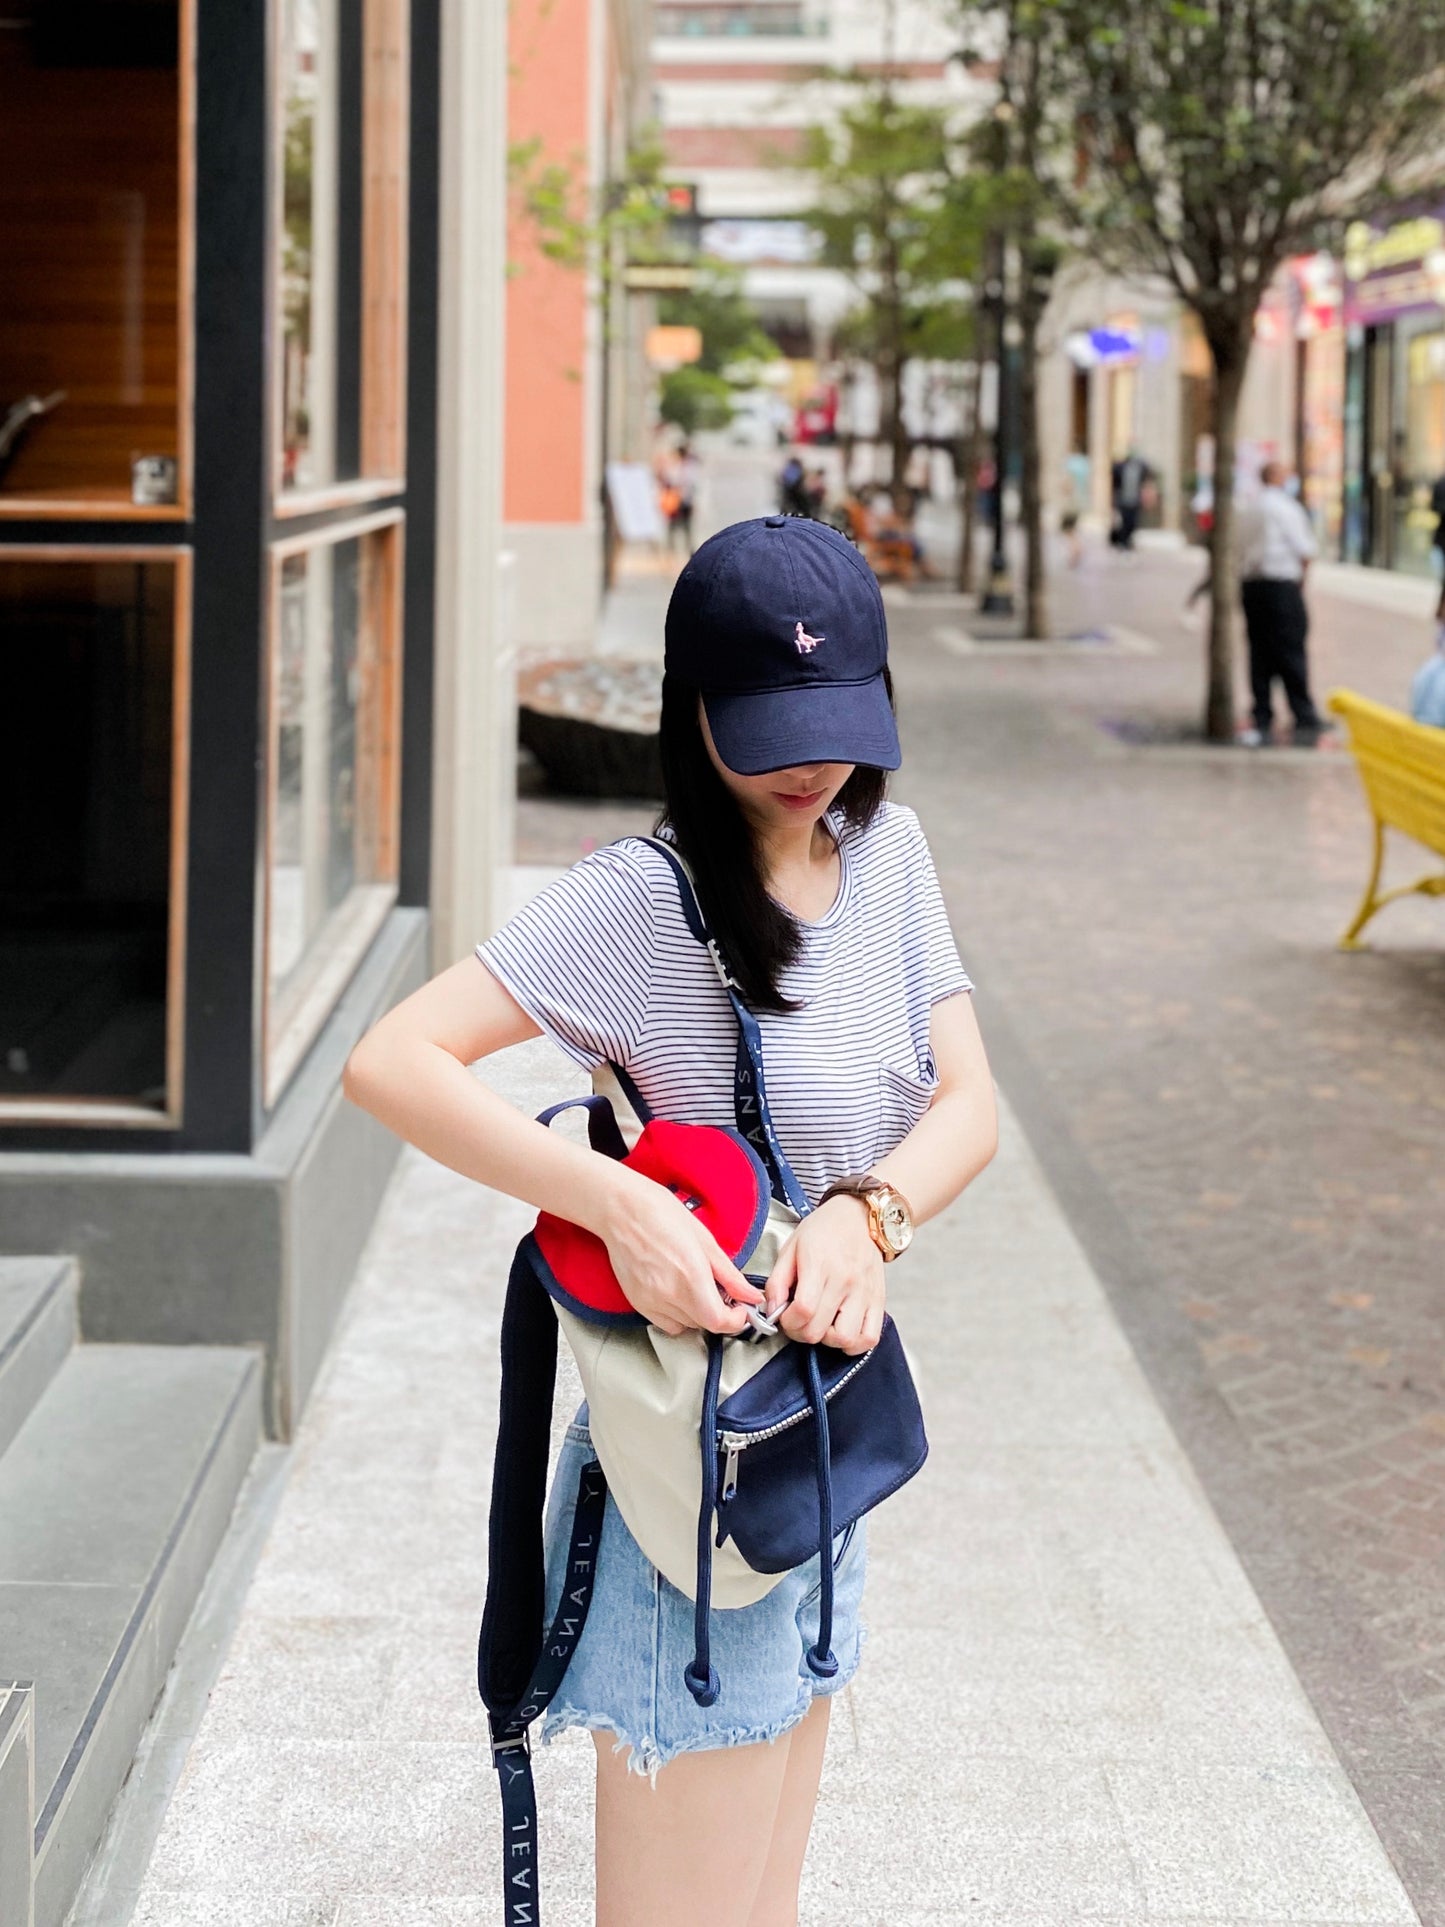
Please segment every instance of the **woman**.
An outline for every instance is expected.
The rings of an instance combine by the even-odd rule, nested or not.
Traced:
[[[624,838],[585,857],[491,938],[390,1012],[357,1047],[346,1069],[346,1094],[443,1163],[600,1235],[628,1299],[662,1330],[742,1331],[750,1305],[778,1310],[786,1333],[860,1354],[878,1342],[885,1302],[884,1250],[870,1205],[853,1193],[824,1196],[837,1180],[869,1173],[903,1197],[916,1223],[938,1214],[991,1158],[997,1141],[993,1086],[927,845],[912,811],[884,803],[885,772],[900,764],[878,584],[848,540],[819,522],[775,516],[730,527],[705,543],[680,576],[668,610],[661,737],[667,800],[659,828],[691,863],[705,913],[761,1026],[769,1103],[781,1146],[812,1204],[761,1291],[748,1283],[692,1214],[663,1187],[519,1115],[466,1071],[473,1060],[543,1032],[580,1066],[621,1065],[657,1116],[732,1126],[736,1024],[707,953],[684,925],[668,860],[643,840]],[[758,1604],[713,1614],[713,1653],[725,1687],[715,1706],[699,1708],[683,1685],[693,1606],[649,1565],[609,1499],[589,1620],[544,1730],[576,1724],[593,1730],[597,1756],[597,1922],[612,1927],[779,1927],[796,1921],[799,1883],[821,1772],[830,1698],[857,1668],[864,1527],[837,1536],[833,1678],[815,1679],[803,1659],[817,1632],[818,1559],[788,1575]],[[557,1469],[548,1524],[549,1608],[560,1592],[569,1498],[591,1446],[582,1409]]]

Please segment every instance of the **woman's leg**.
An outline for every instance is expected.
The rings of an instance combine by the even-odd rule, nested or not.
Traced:
[[[815,1810],[828,1731],[831,1698],[816,1698],[808,1715],[788,1736],[788,1759],[766,1864],[747,1927],[797,1927],[800,1880]]]
[[[776,1742],[684,1753],[659,1770],[655,1788],[646,1776],[629,1771],[624,1754],[614,1753],[611,1733],[596,1734],[596,1927],[747,1927],[770,1856],[796,1729]]]

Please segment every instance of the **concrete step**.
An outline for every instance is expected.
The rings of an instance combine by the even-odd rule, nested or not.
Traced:
[[[0,1679],[0,1920],[7,1927],[33,1927],[31,1865],[34,1805],[33,1695],[31,1682]]]
[[[78,1271],[73,1259],[50,1256],[0,1257],[0,1455],[7,1448],[78,1338]]]
[[[34,1927],[61,1927],[127,1771],[261,1436],[262,1361],[259,1352],[232,1347],[81,1344],[73,1349],[0,1459],[0,1665],[6,1678],[33,1679],[35,1732]]]

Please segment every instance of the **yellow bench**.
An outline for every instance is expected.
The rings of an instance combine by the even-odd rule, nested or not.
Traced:
[[[1358,934],[1384,905],[1404,895],[1418,893],[1432,896],[1445,894],[1445,873],[1428,874],[1414,882],[1381,893],[1377,892],[1383,861],[1385,828],[1394,828],[1445,859],[1445,730],[1416,723],[1409,716],[1344,688],[1330,691],[1327,706],[1347,723],[1351,747],[1374,819],[1374,859],[1370,878],[1356,916],[1339,941],[1342,950],[1363,949]]]

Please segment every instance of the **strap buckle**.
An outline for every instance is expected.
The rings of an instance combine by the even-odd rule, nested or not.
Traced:
[[[492,1765],[499,1770],[503,1756],[520,1751],[529,1760],[531,1756],[530,1731],[524,1728],[520,1733],[498,1739],[494,1737],[491,1742]]]
[[[729,990],[738,990],[740,987],[730,971],[717,940],[710,934],[704,939],[706,947],[711,955],[717,972],[724,987]]]

